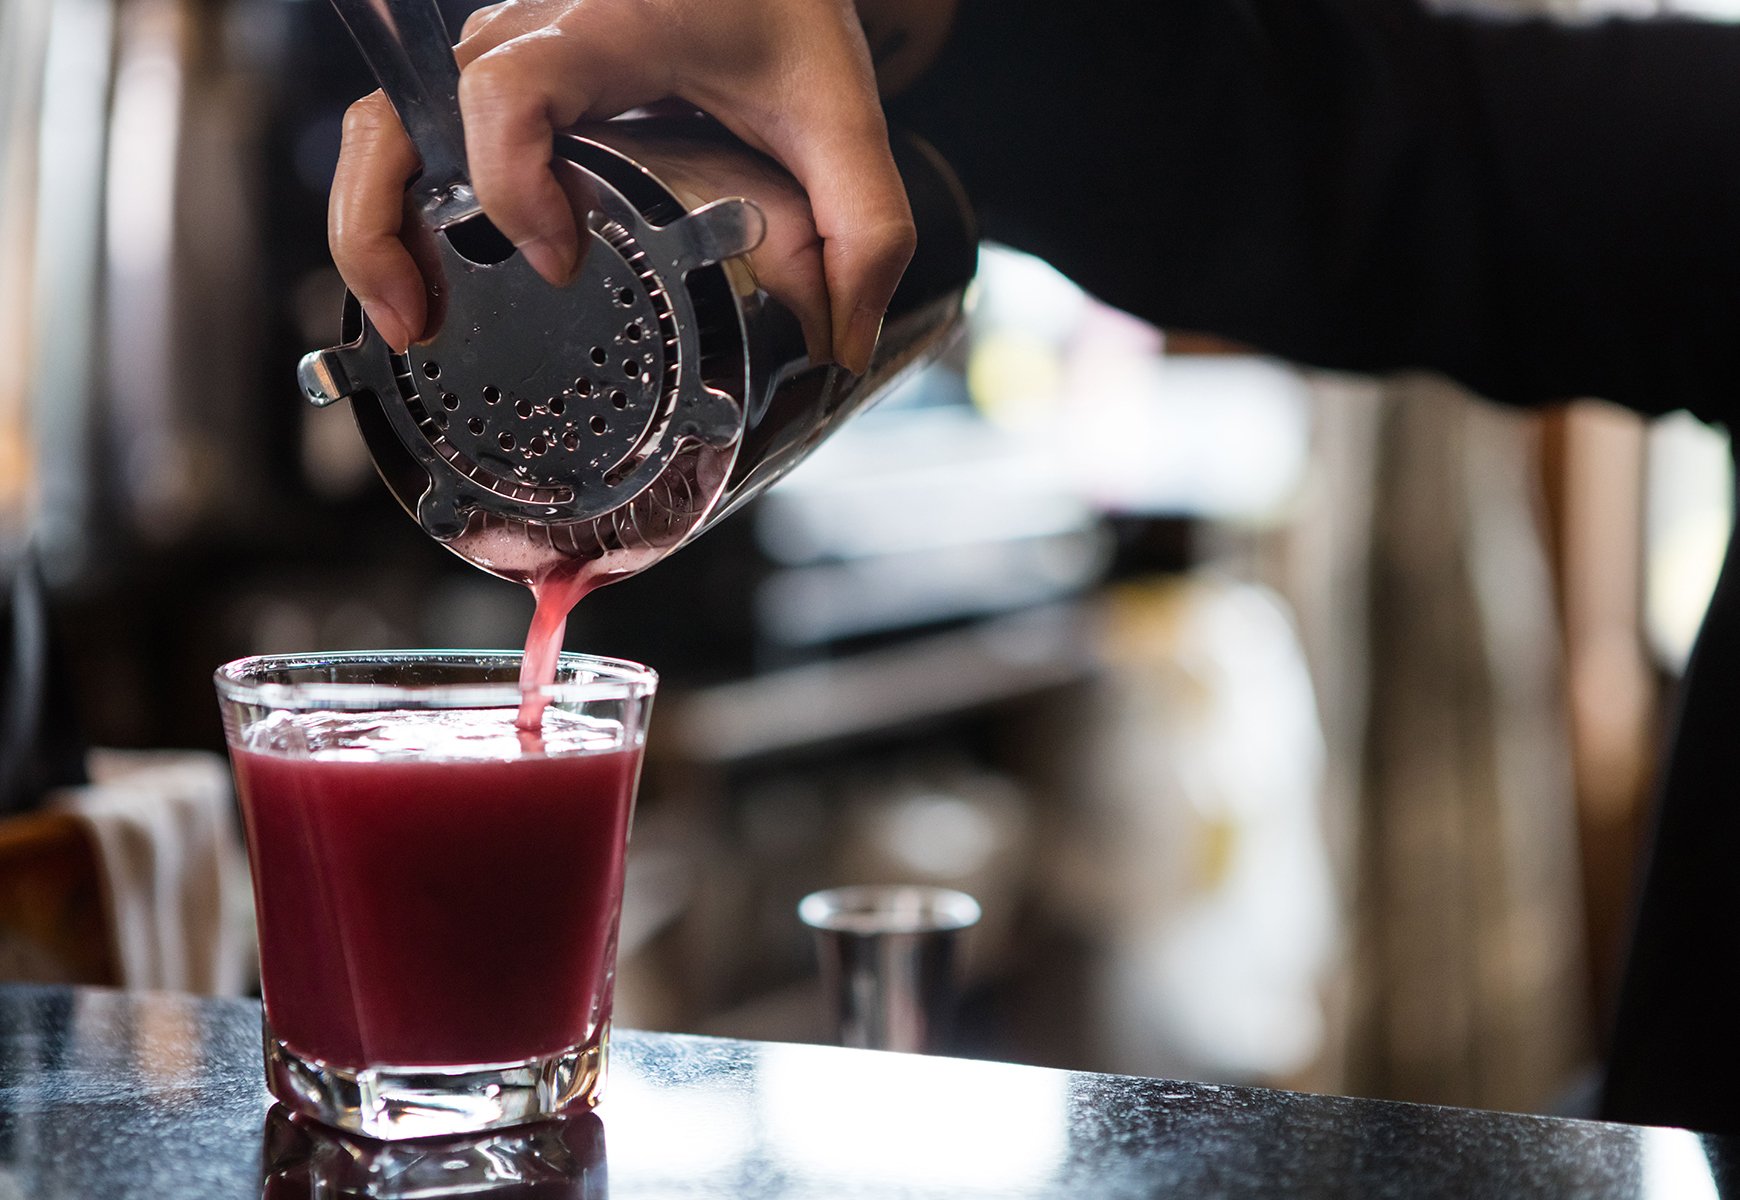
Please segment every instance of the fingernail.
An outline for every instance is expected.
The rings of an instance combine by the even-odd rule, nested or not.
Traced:
[[[864,375],[869,368],[880,334],[883,322],[883,314],[877,310],[861,307],[856,309],[849,324],[845,341],[841,351],[841,364],[855,375]]]
[[[572,246],[558,244],[543,238],[534,238],[516,247],[537,273],[552,285],[561,286],[568,282],[573,271],[575,255]]]

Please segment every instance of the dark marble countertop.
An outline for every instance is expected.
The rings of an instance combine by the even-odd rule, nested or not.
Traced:
[[[606,1100],[597,1114],[471,1143],[413,1143],[390,1147],[345,1141],[283,1119],[262,1089],[257,1004],[95,990],[0,986],[0,1200],[297,1200],[320,1197],[578,1200],[723,1197],[810,1198],[1072,1197],[1639,1197],[1686,1200],[1735,1194],[1740,1142],[1665,1130],[1067,1072],[967,1061],[620,1031]]]

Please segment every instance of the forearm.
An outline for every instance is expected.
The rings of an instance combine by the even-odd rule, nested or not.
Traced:
[[[1740,341],[1728,333],[1740,284],[1740,29],[1662,22],[1573,27],[1433,17],[1409,0],[1111,0],[1085,18],[1043,0],[966,0],[939,66],[895,106],[897,119],[930,137],[961,169],[991,235],[1040,253],[1108,300],[1169,326],[1217,332],[1305,362],[1366,371],[1418,366],[1446,372],[1498,398],[1527,402],[1592,393],[1645,409],[1688,405],[1706,416],[1725,416],[1740,367]]]
[[[884,96],[893,96],[903,91],[922,75],[934,60],[945,42],[958,5],[956,0],[857,0],[856,5],[876,69],[878,82]]]

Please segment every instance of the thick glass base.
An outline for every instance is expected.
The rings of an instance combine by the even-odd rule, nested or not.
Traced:
[[[548,1056],[510,1063],[452,1067],[394,1067],[344,1068],[303,1057],[276,1037],[268,1021],[263,1028],[268,1089],[286,1108],[340,1130],[385,1141],[458,1135],[507,1127],[595,1106],[601,1097],[608,1056],[609,1025],[603,1025],[592,1043]]]
[[[526,1200],[609,1200],[604,1130],[597,1114],[587,1111],[507,1129],[451,1137],[388,1142],[342,1133],[300,1116],[289,1116],[283,1106],[272,1105],[263,1130],[263,1193],[266,1200]]]

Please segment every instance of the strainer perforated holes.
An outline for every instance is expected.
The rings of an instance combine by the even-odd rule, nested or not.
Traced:
[[[694,343],[690,290],[682,285],[690,271],[754,244],[761,232],[759,212],[739,200],[653,226],[605,180],[594,179],[599,202],[586,219],[584,235],[597,239],[571,284],[550,290],[517,255],[482,264],[437,237],[448,284],[445,316],[433,333],[402,356],[373,338],[321,353],[305,366],[320,398],[366,389],[381,400],[391,431],[428,473],[428,489],[415,499],[416,518],[437,539],[454,539],[478,516],[550,524],[594,520],[637,497],[695,445],[724,456],[740,434],[741,399],[708,386],[704,347]],[[382,367],[391,367],[397,387],[384,386]],[[387,402],[395,389],[403,405]]]

